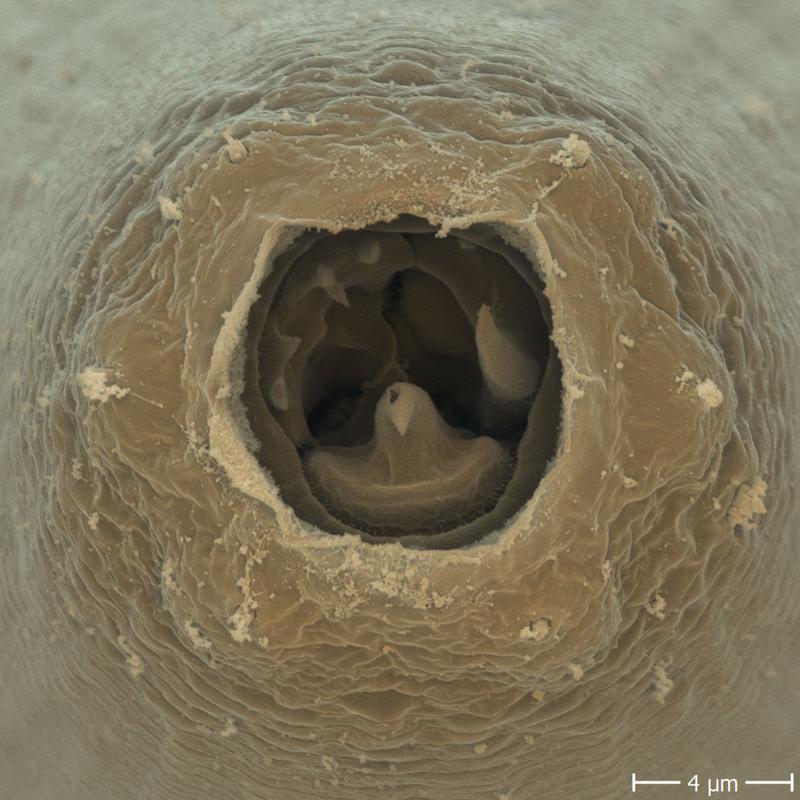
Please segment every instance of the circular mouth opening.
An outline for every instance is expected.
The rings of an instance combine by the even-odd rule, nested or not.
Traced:
[[[477,225],[441,238],[429,223],[411,216],[338,234],[307,231],[275,260],[273,270],[263,282],[248,321],[243,401],[247,418],[259,446],[258,459],[298,517],[331,534],[354,533],[371,542],[399,541],[410,546],[432,548],[466,546],[501,527],[531,496],[556,451],[561,405],[561,367],[550,340],[551,316],[543,285],[532,264],[487,225]]]

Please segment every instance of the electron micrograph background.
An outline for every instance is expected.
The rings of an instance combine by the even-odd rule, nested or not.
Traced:
[[[790,775],[800,773],[799,567],[800,85],[800,8],[796,3],[504,0],[493,2],[162,2],[3,0],[0,36],[0,343],[3,349],[0,388],[0,796],[22,800],[551,800],[610,800],[631,795],[633,777],[682,783],[639,785],[635,793],[659,800],[691,795],[787,796]]]

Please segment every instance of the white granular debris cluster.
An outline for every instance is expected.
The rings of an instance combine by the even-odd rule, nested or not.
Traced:
[[[117,638],[117,643],[123,653],[127,667],[131,677],[136,678],[140,677],[144,670],[144,662],[140,655],[135,652],[126,636],[120,633]]]
[[[568,671],[574,680],[578,681],[582,680],[585,674],[585,670],[578,664],[573,662],[567,665]]]
[[[710,379],[705,379],[697,385],[696,390],[697,394],[706,405],[710,408],[716,408],[722,404],[723,400],[723,394],[714,382]]]
[[[532,640],[537,642],[542,641],[550,635],[551,627],[551,623],[549,619],[539,618],[530,625],[522,628],[519,634],[520,638]]]
[[[588,142],[580,138],[575,133],[571,133],[567,138],[563,140],[561,148],[554,154],[550,158],[551,163],[560,165],[567,169],[573,169],[583,167],[587,162],[592,154],[591,148]]]
[[[645,608],[647,612],[658,619],[663,621],[666,617],[664,611],[666,607],[666,599],[662,594],[657,592],[650,601],[646,604]]]
[[[653,669],[653,695],[656,701],[663,705],[667,697],[674,687],[674,681],[668,676],[664,664],[657,664]]]
[[[175,201],[163,195],[159,195],[157,199],[163,220],[169,222],[177,222],[181,221],[183,214],[181,208],[180,200]]]
[[[112,398],[122,399],[129,393],[129,389],[118,385],[109,383],[106,370],[96,367],[86,367],[78,376],[78,383],[83,396],[88,399],[100,403],[104,403]]]

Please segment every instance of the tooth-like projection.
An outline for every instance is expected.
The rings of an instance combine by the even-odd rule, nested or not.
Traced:
[[[73,0],[69,3],[10,3],[0,31],[0,211],[4,241],[0,251],[0,513],[0,798],[18,800],[619,800],[631,791],[631,778],[683,780],[682,786],[639,786],[635,797],[680,798],[692,776],[737,778],[742,797],[785,797],[787,786],[745,786],[744,780],[787,780],[798,764],[800,394],[797,390],[800,228],[797,3],[689,2],[411,0],[385,9],[368,0],[224,3]]]
[[[374,435],[368,443],[355,447],[331,448],[316,452],[309,458],[307,470],[317,488],[317,495],[335,515],[374,530],[398,532],[450,530],[477,516],[507,483],[510,461],[508,453],[492,438],[470,436],[449,426],[441,417],[424,389],[409,383],[393,383],[385,392],[376,406]]]
[[[264,378],[265,384],[269,386],[268,395],[270,401],[278,410],[287,411],[289,407],[289,397],[286,372],[289,362],[301,343],[301,339],[295,336],[284,336],[273,330],[265,345],[264,361],[269,365],[269,374]]]
[[[532,395],[540,377],[538,365],[534,358],[524,352],[514,341],[508,331],[504,331],[496,324],[491,308],[484,303],[479,310],[475,333],[478,357],[481,368],[492,393],[503,399],[511,401],[524,399]]]

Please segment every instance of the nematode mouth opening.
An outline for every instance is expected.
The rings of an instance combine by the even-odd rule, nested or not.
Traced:
[[[407,216],[390,223],[325,235],[307,232],[279,257],[249,318],[244,402],[249,422],[261,446],[259,459],[297,515],[332,533],[355,532],[370,540],[395,541],[411,536],[415,547],[462,546],[477,540],[489,530],[481,521],[496,509],[507,519],[530,497],[555,451],[558,431],[560,368],[549,339],[551,320],[542,282],[531,263],[510,249],[486,226],[477,226],[442,237],[425,221]],[[535,438],[523,463],[518,456],[523,438]],[[485,522],[496,528],[497,515]]]

